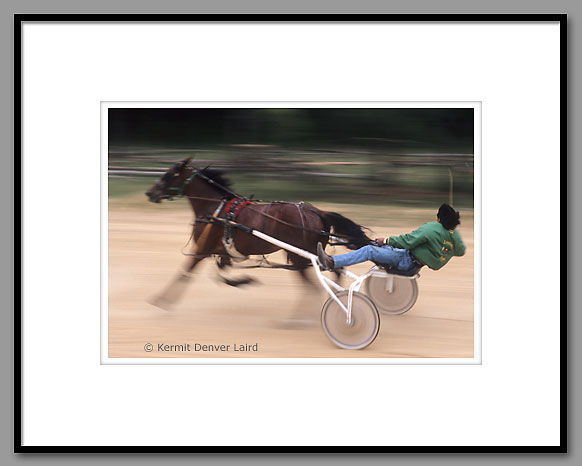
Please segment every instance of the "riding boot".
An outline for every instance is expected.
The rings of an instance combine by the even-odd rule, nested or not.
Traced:
[[[334,262],[333,257],[326,254],[321,243],[322,242],[318,242],[317,247],[317,253],[320,264],[325,268],[329,270],[333,270],[335,268],[334,266]]]

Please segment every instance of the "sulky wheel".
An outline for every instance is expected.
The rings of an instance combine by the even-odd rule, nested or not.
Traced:
[[[416,301],[418,296],[418,286],[416,278],[404,278],[393,275],[377,276],[373,275],[366,280],[366,288],[367,294],[376,305],[378,309],[384,313],[393,315],[402,314],[412,308]]]
[[[373,342],[379,332],[380,324],[380,317],[375,305],[366,295],[358,292],[353,293],[352,309],[351,313],[352,319],[351,323],[347,325],[347,317],[345,313],[333,298],[330,297],[325,303],[322,309],[322,325],[325,332],[330,339],[338,346],[345,349],[360,349],[364,348]],[[343,304],[347,307],[348,299],[348,290],[340,292],[336,295]]]

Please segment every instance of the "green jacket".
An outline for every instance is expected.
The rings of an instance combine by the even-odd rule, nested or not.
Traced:
[[[388,244],[392,247],[409,250],[412,254],[416,258],[433,270],[437,270],[441,268],[454,256],[463,256],[465,253],[465,247],[459,233],[455,230],[446,230],[439,222],[429,222],[410,233],[397,236],[390,236]]]

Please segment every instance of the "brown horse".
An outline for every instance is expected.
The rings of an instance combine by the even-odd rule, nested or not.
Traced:
[[[166,308],[181,295],[192,271],[200,261],[211,256],[220,256],[219,266],[230,265],[233,258],[237,260],[253,255],[266,255],[276,252],[280,248],[238,228],[232,228],[219,221],[209,222],[211,218],[236,220],[237,223],[250,227],[292,245],[315,254],[317,243],[327,244],[331,234],[341,240],[342,244],[351,249],[356,249],[371,242],[359,225],[337,213],[323,211],[307,203],[249,201],[230,190],[230,183],[219,170],[193,168],[189,165],[190,157],[172,166],[146,194],[151,202],[158,203],[165,199],[184,196],[190,201],[195,217],[193,236],[196,246],[194,253],[190,255],[183,269],[169,286],[152,304]],[[311,263],[306,259],[288,251],[288,259],[304,281],[312,285],[304,273]]]

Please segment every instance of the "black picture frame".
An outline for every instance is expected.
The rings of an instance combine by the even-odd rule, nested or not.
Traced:
[[[567,128],[568,112],[567,89],[567,14],[561,14],[263,14],[36,14],[15,14],[14,19],[14,128],[15,192],[15,249],[21,256],[15,261],[14,360],[14,452],[19,453],[310,453],[314,452],[321,453],[566,453],[568,436],[568,403],[567,380],[568,358],[567,348],[568,302],[567,288],[568,262],[565,246],[567,238],[567,155],[568,139]],[[560,273],[560,446],[554,446],[421,446],[348,446],[338,447],[321,445],[316,447],[302,446],[223,446],[217,447],[151,446],[145,447],[123,446],[27,446],[22,444],[22,295],[23,291],[22,274],[22,173],[22,77],[22,27],[25,22],[162,22],[311,22],[315,23],[336,22],[462,22],[466,23],[499,22],[558,22],[560,26],[560,224],[561,232]]]

